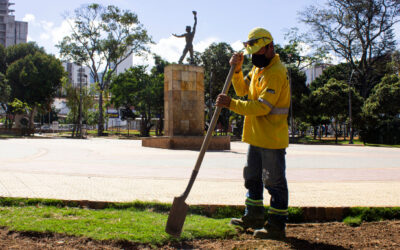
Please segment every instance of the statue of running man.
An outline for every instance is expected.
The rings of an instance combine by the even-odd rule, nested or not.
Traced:
[[[193,45],[194,44],[192,44],[196,29],[197,21],[197,13],[196,11],[192,11],[192,12],[194,16],[194,23],[192,32],[191,30],[191,26],[186,26],[186,33],[181,35],[171,34],[174,36],[179,38],[184,37],[185,37],[186,41],[186,45],[183,51],[183,53],[179,60],[178,64],[182,64],[183,60],[185,57],[188,51],[189,51],[190,55],[190,64],[194,64]]]

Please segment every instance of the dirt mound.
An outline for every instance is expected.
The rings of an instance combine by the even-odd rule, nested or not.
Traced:
[[[263,240],[255,240],[250,233],[244,233],[234,239],[222,240],[199,240],[167,245],[160,248],[166,249],[266,249],[374,249],[400,249],[400,221],[384,221],[380,222],[374,222],[364,223],[359,227],[351,227],[341,223],[322,223],[300,224],[289,224],[287,230],[287,238],[285,241]],[[11,232],[4,228],[0,230],[0,249],[135,249],[150,248],[147,246],[139,245],[128,242],[94,241],[90,239],[84,238],[50,234],[31,233]]]

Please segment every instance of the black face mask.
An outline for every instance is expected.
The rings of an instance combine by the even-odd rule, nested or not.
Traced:
[[[271,61],[271,59],[267,59],[264,54],[259,55],[255,54],[252,54],[252,61],[253,65],[254,65],[259,68],[263,68],[267,66]]]

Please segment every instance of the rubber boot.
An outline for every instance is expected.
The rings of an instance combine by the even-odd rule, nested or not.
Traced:
[[[256,229],[262,228],[265,222],[264,209],[264,207],[260,207],[260,206],[256,207],[252,206],[247,206],[246,208],[245,215],[240,218],[232,218],[230,222],[230,224],[241,227],[245,230],[249,228]]]
[[[270,239],[281,240],[285,239],[286,235],[285,230],[285,223],[280,220],[275,219],[277,218],[271,217],[273,218],[269,218],[267,223],[265,224],[263,228],[256,230],[255,230],[253,235],[255,238],[264,239]]]

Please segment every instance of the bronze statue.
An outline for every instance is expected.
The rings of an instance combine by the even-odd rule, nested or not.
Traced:
[[[179,60],[178,64],[182,64],[183,60],[185,57],[188,51],[189,51],[190,55],[190,64],[194,64],[193,48],[193,44],[192,44],[196,29],[197,21],[197,13],[196,11],[192,11],[192,12],[194,16],[194,23],[192,32],[190,26],[186,26],[186,33],[181,35],[171,34],[174,36],[179,38],[184,37],[185,37],[186,41],[186,45],[183,51],[183,53]]]

